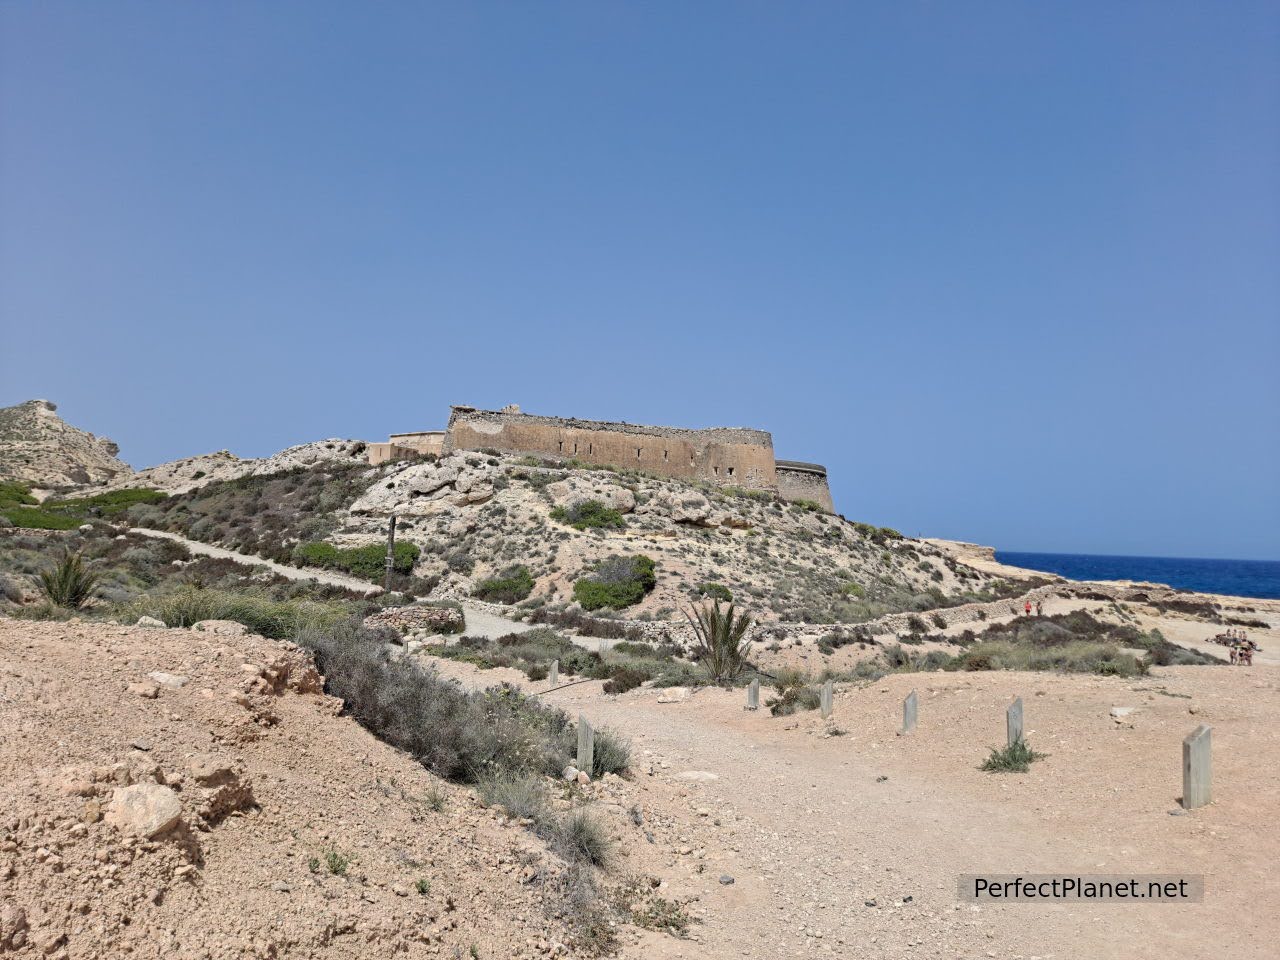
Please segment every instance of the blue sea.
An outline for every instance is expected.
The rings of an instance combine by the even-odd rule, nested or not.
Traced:
[[[996,551],[997,560],[1010,565],[1053,573],[1075,580],[1125,580],[1148,581],[1187,590],[1247,597],[1280,599],[1280,561],[1262,561],[1034,553]]]

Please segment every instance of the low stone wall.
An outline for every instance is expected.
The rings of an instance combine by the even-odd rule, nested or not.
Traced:
[[[420,631],[432,633],[455,633],[462,632],[464,628],[464,615],[462,611],[452,607],[420,605],[388,608],[365,618],[364,623],[366,627],[388,627],[395,630],[402,635]]]

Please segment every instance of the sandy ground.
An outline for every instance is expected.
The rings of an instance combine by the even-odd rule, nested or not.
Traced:
[[[813,713],[782,719],[743,711],[741,692],[701,691],[684,703],[658,704],[656,690],[605,698],[595,682],[556,691],[547,699],[631,736],[641,774],[672,786],[671,816],[715,825],[701,859],[673,856],[670,867],[696,877],[731,874],[733,885],[706,884],[701,944],[672,955],[719,958],[817,956],[1065,958],[1271,957],[1280,927],[1271,908],[1280,896],[1280,882],[1272,872],[1280,847],[1271,826],[1280,814],[1279,669],[1159,668],[1142,680],[1013,673],[895,675],[866,688],[839,690],[833,720],[837,735]],[[969,904],[958,901],[957,878],[966,873],[1138,874],[1205,875],[1204,903]],[[977,769],[990,746],[1004,743],[1004,709],[1016,694],[1025,698],[1028,740],[1049,756],[1025,774],[988,774]],[[1181,812],[1181,740],[1201,722],[1213,727],[1215,803],[1192,812]],[[440,669],[469,683],[523,682],[519,673],[441,661]],[[915,734],[899,737],[902,698],[914,687],[920,698],[920,724]],[[1109,717],[1113,705],[1138,708],[1123,724]]]

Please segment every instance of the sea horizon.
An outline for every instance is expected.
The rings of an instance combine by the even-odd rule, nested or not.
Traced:
[[[1016,551],[996,549],[996,560],[1010,565],[1055,574],[1075,580],[1128,580],[1161,583],[1177,589],[1258,599],[1280,599],[1280,560],[1247,560],[1235,559]]]

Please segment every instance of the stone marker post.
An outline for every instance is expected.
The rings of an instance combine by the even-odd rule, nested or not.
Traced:
[[[559,661],[557,659],[552,661],[548,674],[549,686],[555,688],[559,683]]]
[[[903,733],[909,733],[915,730],[917,724],[918,704],[918,698],[917,693],[914,689],[903,701]]]
[[[757,678],[752,680],[747,689],[747,696],[746,709],[753,711],[759,709],[759,696],[760,686],[759,679]]]
[[[1019,696],[1007,709],[1006,719],[1007,723],[1007,742],[1010,747],[1023,738],[1023,702]]]
[[[396,514],[391,514],[389,520],[385,561],[384,586],[384,592],[390,592],[394,563],[395,534],[396,530]]]
[[[833,684],[831,680],[827,680],[821,688],[820,697],[820,703],[821,715],[823,719],[829,718],[833,711]]]
[[[585,715],[580,714],[578,720],[578,737],[577,768],[591,776],[593,770],[594,748],[594,732]]]
[[[1198,728],[1185,738],[1182,745],[1183,761],[1183,789],[1182,806],[1187,810],[1208,804],[1211,800],[1211,727],[1201,724]]]

